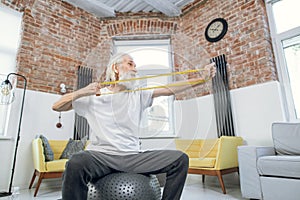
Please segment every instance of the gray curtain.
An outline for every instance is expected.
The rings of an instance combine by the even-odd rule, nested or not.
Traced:
[[[78,140],[79,140],[87,135],[89,139],[89,134],[90,128],[88,124],[86,119],[76,114],[75,114],[74,133],[73,139]],[[79,66],[78,68],[77,77],[77,90],[86,86],[90,83],[92,82],[93,73],[93,69],[88,68]]]
[[[227,64],[226,59],[224,54],[219,56],[218,56],[211,59],[211,62],[215,62],[217,71],[216,75],[213,79],[212,82],[214,102],[215,111],[218,135],[218,137],[225,136],[235,136],[234,126],[232,114],[232,110],[230,94],[227,73]]]

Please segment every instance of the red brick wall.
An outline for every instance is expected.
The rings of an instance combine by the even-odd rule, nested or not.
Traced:
[[[72,89],[76,84],[76,71],[79,65],[87,65],[86,61],[87,57],[95,53],[100,47],[107,44],[102,42],[101,29],[101,22],[96,17],[85,12],[59,0],[53,0],[45,1],[37,0],[26,7],[20,2],[20,9],[25,10],[23,18],[23,34],[18,59],[18,69],[19,73],[24,74],[28,79],[28,89],[52,93],[57,93],[59,90],[59,86],[62,82]],[[97,54],[101,57],[105,56],[102,54]]]
[[[227,0],[223,1],[215,0],[209,0],[204,4],[183,16],[180,20],[177,35],[180,32],[189,38],[193,38],[194,42],[187,46],[182,45],[178,50],[178,54],[184,55],[179,51],[189,51],[191,44],[197,46],[202,47],[210,57],[214,57],[218,55],[225,54],[229,67],[228,77],[230,89],[239,88],[262,83],[274,80],[277,80],[277,76],[273,52],[265,5],[263,0],[241,0],[233,1]],[[228,23],[228,31],[224,38],[220,41],[215,43],[211,43],[205,40],[204,31],[209,22],[215,18],[220,17],[226,19]],[[197,93],[206,94],[210,92],[209,87],[205,86]],[[197,56],[190,59],[197,61]]]
[[[76,72],[79,65],[94,68],[96,72],[95,77],[102,74],[101,68],[107,64],[111,50],[111,40],[113,36],[136,35],[151,35],[168,34],[172,36],[174,46],[175,56],[182,56],[193,64],[199,61],[199,52],[204,52],[203,57],[213,57],[220,54],[225,54],[230,67],[229,78],[231,88],[238,88],[270,81],[277,79],[265,8],[262,0],[235,1],[227,0],[222,1],[216,0],[209,0],[203,5],[198,6],[178,18],[167,18],[158,14],[146,16],[121,14],[115,19],[102,20],[86,12],[60,0],[18,0],[14,1],[2,0],[2,2],[18,10],[24,11],[23,28],[23,34],[17,60],[19,73],[24,74],[28,79],[28,89],[52,93],[59,93],[59,85],[63,82],[69,87],[68,91],[72,91],[76,85]],[[216,17],[223,17],[228,21],[229,27],[227,34],[222,40],[216,43],[208,43],[204,37],[204,31],[207,24]],[[211,92],[206,87],[198,93],[205,94]],[[183,70],[180,66],[176,61],[177,70]],[[187,38],[186,42],[181,38]]]
[[[233,1],[227,0],[223,1],[215,0],[209,0],[206,4],[190,12],[181,19],[181,28],[182,32],[194,38],[196,43],[205,48],[209,55],[213,57],[221,54],[225,54],[230,68],[229,76],[230,88],[238,88],[266,82],[273,80],[277,80],[277,77],[268,23],[264,1],[262,0],[239,0]],[[208,23],[216,17],[221,17],[227,20],[228,24],[228,32],[222,40],[216,43],[210,43],[204,40],[204,31]]]

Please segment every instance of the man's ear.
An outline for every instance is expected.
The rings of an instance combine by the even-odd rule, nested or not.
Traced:
[[[119,70],[116,64],[113,64],[112,68],[115,74],[115,80],[118,81],[119,79]]]
[[[112,68],[115,73],[118,74],[119,72],[118,66],[115,64],[113,64]]]

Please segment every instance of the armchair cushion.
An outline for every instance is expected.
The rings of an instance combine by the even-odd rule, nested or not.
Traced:
[[[55,160],[47,162],[46,163],[46,171],[49,172],[60,172],[65,170],[65,166],[67,161],[69,160],[67,159],[58,159],[60,160]]]
[[[189,161],[189,167],[192,168],[213,168],[215,166],[216,158],[190,158]]]
[[[43,146],[44,150],[45,161],[50,161],[54,160],[54,154],[50,145],[47,138],[45,136],[41,135],[40,134],[40,138],[42,141]]]
[[[272,136],[275,150],[277,154],[282,155],[300,155],[300,145],[299,141],[300,135],[300,123],[285,123],[287,122],[282,123],[278,122],[279,123],[273,123],[272,126]]]
[[[257,169],[260,175],[268,176],[285,177],[289,177],[300,178],[300,173],[299,168],[300,170],[300,156],[262,156],[264,157],[259,157],[257,163]]]

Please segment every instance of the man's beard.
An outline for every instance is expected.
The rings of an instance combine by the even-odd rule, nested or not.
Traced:
[[[126,89],[130,90],[135,89],[137,85],[137,81],[135,80],[131,80],[129,81],[121,82],[118,84],[125,86],[126,88]],[[119,80],[126,80],[134,78],[136,78],[136,73],[132,71],[131,71],[121,74]]]

